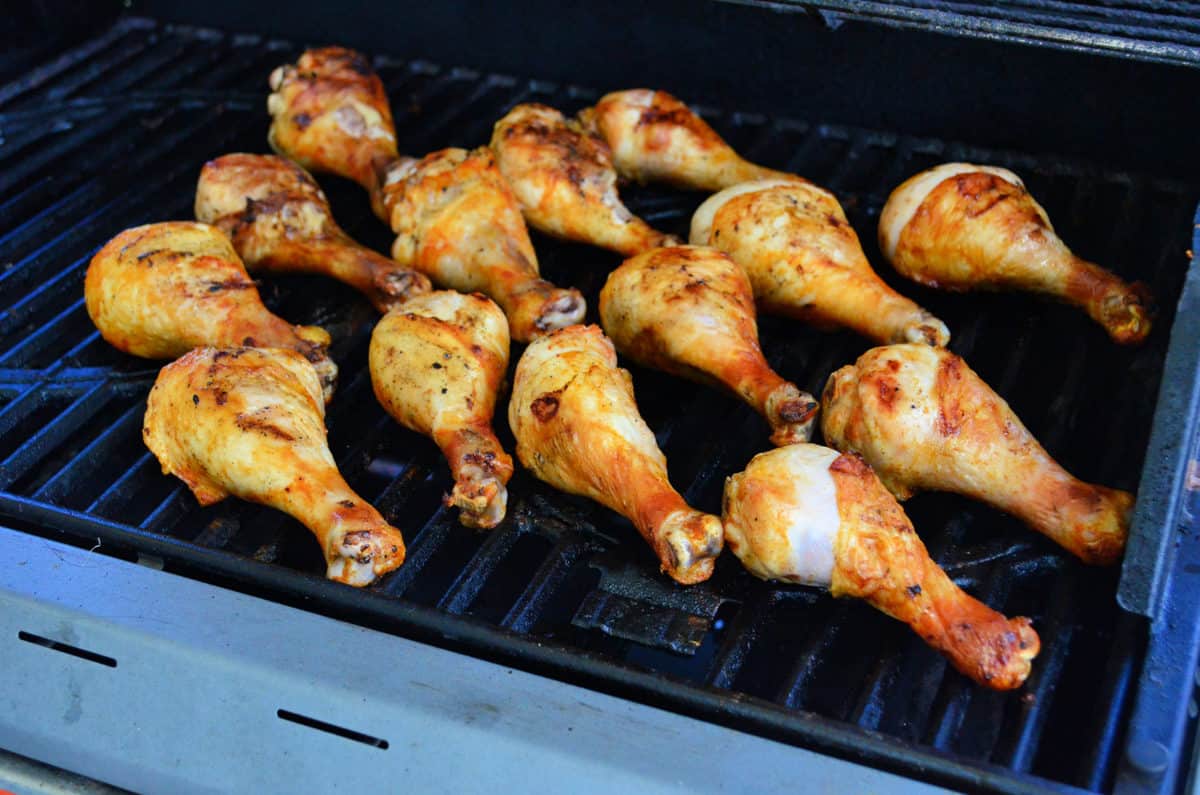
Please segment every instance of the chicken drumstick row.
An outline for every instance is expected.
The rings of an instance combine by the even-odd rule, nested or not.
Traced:
[[[537,260],[515,196],[499,172],[490,149],[444,149],[417,160],[397,155],[394,125],[382,83],[361,54],[333,47],[306,51],[295,65],[281,66],[271,74],[268,108],[272,118],[269,141],[273,149],[311,170],[338,174],[358,182],[370,193],[373,210],[398,235],[391,255],[400,263],[421,272],[440,285],[464,292],[480,291],[497,301],[508,317],[512,337],[520,342],[582,319],[586,306],[579,291],[559,288],[539,278]]]

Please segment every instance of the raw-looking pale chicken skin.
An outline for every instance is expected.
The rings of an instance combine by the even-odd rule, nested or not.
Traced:
[[[1142,284],[1127,284],[1116,275],[1074,255],[1057,236],[1044,209],[1030,195],[1019,178],[1006,169],[962,163],[947,163],[913,176],[892,192],[879,220],[880,247],[899,273],[923,284],[952,291],[983,290],[1020,290],[1045,294],[1081,308],[1119,344],[1138,344],[1151,332],[1150,295]]]
[[[825,440],[837,449],[860,453],[894,494],[904,500],[917,490],[949,491],[977,499],[1016,516],[1089,564],[1113,564],[1124,551],[1134,499],[1130,493],[1082,482],[1057,465],[1006,404],[958,355],[920,345],[892,345],[873,349],[831,376],[824,391],[822,428]]]
[[[617,192],[617,177],[607,145],[600,137],[586,130],[577,121],[568,119],[555,109],[539,104],[522,104],[515,107],[495,125],[491,144],[501,172],[512,187],[526,218],[534,228],[559,238],[591,244],[631,256],[651,248],[679,242],[676,238],[656,231],[626,208]]]
[[[432,288],[427,277],[355,242],[335,222],[325,196],[311,176],[295,163],[275,155],[229,154],[204,164],[196,191],[195,213],[198,220],[216,226],[228,235],[248,269],[274,272],[300,272],[332,276],[360,291],[382,312]]]
[[[1041,643],[1028,618],[1009,619],[963,592],[931,558],[901,507],[860,457],[812,444],[795,444],[756,455],[744,471],[727,478],[724,496],[723,519],[728,546],[751,572],[761,578],[828,588],[835,597],[856,597],[909,626],[927,642],[947,657],[956,669],[980,684],[1000,691],[1019,687],[1028,676]]]
[[[285,511],[309,528],[322,546],[330,579],[361,587],[404,563],[405,549],[401,534],[345,483],[327,446],[321,386],[316,371],[303,357],[288,349],[198,348],[163,368],[149,395],[143,430],[144,441],[167,473],[184,480],[202,506],[213,504],[230,495]]]
[[[464,292],[480,292],[494,299],[506,313],[512,338],[524,343],[546,332],[581,321],[587,306],[578,290],[560,288],[539,277],[537,259],[514,194],[496,166],[492,152],[485,147],[470,151],[453,148],[435,152],[418,161],[407,161],[390,170],[383,191],[392,229],[397,235],[392,251],[393,258],[429,276],[436,284]]]
[[[772,443],[780,445],[809,440],[819,404],[811,396],[780,376],[767,364],[759,345],[752,288],[744,271],[725,254],[709,247],[675,246],[651,250],[628,260],[611,273],[600,295],[600,316],[603,327],[621,353],[640,363],[691,379],[725,387],[763,415],[772,427]]]
[[[613,164],[621,178],[641,183],[663,182],[680,188],[713,192],[744,182],[775,178],[801,180],[799,177],[754,164],[742,158],[702,119],[680,100],[666,92],[647,89],[631,89],[607,94],[594,106],[579,112],[579,119],[587,129],[596,133],[606,141],[611,151]]]
[[[387,219],[380,192],[387,167],[398,159],[394,122],[383,84],[364,55],[341,47],[326,47],[305,51],[296,63],[280,66],[271,73],[269,80],[271,91],[267,106],[271,119],[268,141],[273,150],[294,160],[309,171],[331,173],[353,180],[369,191],[374,211],[383,219]]]
[[[821,328],[849,328],[877,342],[917,342],[944,347],[950,336],[944,323],[886,285],[869,266],[857,236],[836,198],[827,191],[809,183],[792,180],[767,180],[736,185],[712,196],[700,206],[692,218],[691,244],[712,246],[729,254],[748,273],[758,305],[765,311],[793,317]]]
[[[328,400],[336,380],[337,368],[326,352],[331,338],[322,328],[292,325],[268,311],[228,237],[215,227],[193,222],[164,222],[127,229],[103,246],[90,262],[85,281],[85,300],[90,317],[106,341],[123,352],[152,359],[170,359],[202,346],[226,347],[245,346],[292,348],[305,356],[316,367]]]
[[[388,413],[405,427],[432,438],[444,452],[456,483],[445,504],[460,508],[460,521],[468,527],[494,528],[504,517],[507,503],[506,485],[513,472],[512,462],[491,429],[496,398],[507,369],[510,339],[504,313],[489,299],[479,294],[465,295],[451,291],[438,291],[414,298],[383,317],[373,331],[369,351],[369,367],[375,394]]]
[[[576,326],[554,332],[531,343],[518,363],[507,417],[516,439],[518,458],[536,477],[564,491],[589,497],[630,519],[658,556],[662,570],[683,585],[707,580],[722,548],[722,530],[719,518],[692,509],[669,484],[665,457],[638,411],[629,372],[618,367],[614,347],[597,326]]]

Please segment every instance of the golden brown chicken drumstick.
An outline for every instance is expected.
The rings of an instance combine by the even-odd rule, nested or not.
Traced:
[[[587,305],[578,290],[559,288],[539,277],[536,256],[516,199],[496,166],[493,154],[486,147],[470,151],[452,148],[433,153],[418,161],[408,161],[391,171],[383,202],[391,209],[391,227],[397,235],[392,251],[393,258],[430,276],[436,283],[463,292],[481,292],[496,300],[507,315],[512,338],[524,343],[543,333],[581,321]]]
[[[525,351],[516,368],[508,418],[517,443],[517,458],[538,478],[564,491],[589,497],[629,518],[658,555],[663,570],[680,583],[689,584],[708,579],[722,547],[722,528],[718,518],[692,509],[668,482],[665,457],[637,410],[629,372],[618,367],[613,345],[596,326],[571,326],[534,341]]]
[[[283,347],[297,350],[316,366],[327,399],[331,396],[338,369],[326,352],[331,337],[320,327],[293,326],[265,309],[254,284],[225,234],[209,225],[187,222],[165,222],[127,229],[101,248],[90,262],[85,281],[85,300],[90,317],[106,341],[125,352],[152,359],[172,359],[200,346],[230,347],[235,346]]]
[[[1009,619],[963,592],[929,556],[906,514],[860,457],[813,444],[796,444],[756,455],[744,471],[726,479],[723,518],[728,545],[751,572],[761,578],[829,588],[835,597],[854,596],[908,625],[931,646],[944,654],[955,668],[978,683],[997,690],[1018,688],[1030,674],[1031,661],[1039,652],[1040,642],[1027,617]]]
[[[765,179],[801,179],[793,175],[756,165],[743,159],[702,119],[677,98],[665,92],[646,89],[632,89],[607,94],[595,106],[579,112],[580,120],[586,128],[599,134],[610,147],[614,166],[621,177],[638,182],[665,182],[680,188],[715,192],[742,182]]]
[[[882,212],[879,224],[880,248],[898,272],[920,283],[949,290],[1024,290],[1047,294],[1084,309],[1118,344],[1139,344],[1150,333],[1149,294],[1141,284],[1129,285],[1108,271],[1075,256],[1056,235],[1044,209],[1028,193],[1019,177],[1006,169],[962,163],[946,163],[916,175],[894,190]]]
[[[1012,514],[1090,564],[1112,564],[1122,557],[1134,499],[1129,493],[1083,482],[1070,475],[1049,456],[1006,404],[960,357],[946,351],[918,345],[896,345],[874,348],[831,376],[825,388],[822,426],[825,440],[837,449],[861,453],[896,497],[906,499],[916,490],[950,491],[974,498]]]
[[[721,384],[748,403],[767,419],[773,430],[771,441],[778,446],[809,440],[818,405],[814,398],[777,374],[766,362],[759,345],[752,289],[746,273],[724,253],[708,247],[678,246],[651,250],[628,260],[611,273],[600,295],[600,320],[619,351],[637,362],[704,383]]]
[[[271,155],[229,154],[206,163],[200,174],[194,207],[197,219],[215,226],[228,234],[246,266],[253,270],[326,274],[344,282],[366,295],[381,312],[431,288],[427,277],[355,242],[335,222],[325,196],[311,176],[292,161]]]
[[[278,67],[270,74],[268,110],[272,118],[267,139],[274,150],[296,161],[307,170],[333,173],[358,182],[369,192],[374,212],[386,222],[389,214],[381,203],[381,191],[388,169],[398,158],[394,124],[383,84],[364,55],[342,47],[326,47],[305,51],[296,63]]]
[[[466,295],[451,291],[437,291],[413,299],[384,316],[374,329],[370,345],[369,366],[376,396],[389,414],[404,426],[434,439],[445,454],[456,482],[445,503],[459,507],[461,523],[473,527],[493,528],[504,518],[507,499],[506,485],[513,472],[512,459],[504,452],[491,427],[496,397],[507,368],[509,349],[507,322],[501,310],[490,300],[480,294]]]
[[[679,242],[674,237],[658,232],[628,210],[619,198],[616,185],[617,177],[608,147],[599,136],[587,131],[576,121],[567,119],[557,110],[540,104],[520,104],[495,124],[491,145],[502,173],[520,201],[525,217],[534,228],[560,238],[597,245],[630,256],[652,248]]]
[[[726,252],[747,271],[759,306],[769,312],[790,316],[823,328],[846,327],[879,342],[921,342],[942,347],[950,340],[946,325],[910,300],[893,291],[871,269],[855,233],[836,198],[830,192],[809,183],[792,180],[766,180],[736,185],[712,196],[700,206],[692,218],[691,241],[694,245],[709,245]]]
[[[507,315],[512,338],[524,342],[541,333],[581,321],[587,308],[579,291],[559,288],[539,278],[537,259],[515,196],[501,175],[490,150],[444,149],[419,160],[397,156],[393,123],[381,82],[362,55],[338,47],[307,51],[296,64],[280,67],[271,74],[272,94],[267,105],[273,120],[269,137],[272,148],[312,170],[326,171],[353,179],[369,191],[373,209],[398,235],[392,253],[395,260],[430,277],[436,284],[465,292],[480,291],[497,301]]]
[[[401,534],[345,483],[328,449],[320,384],[315,369],[301,356],[287,349],[198,348],[163,368],[149,396],[143,431],[145,443],[161,463],[164,473],[176,475],[185,482],[202,505],[211,505],[230,495],[285,511],[308,527],[321,543],[330,579],[362,587],[404,563],[405,549]]]

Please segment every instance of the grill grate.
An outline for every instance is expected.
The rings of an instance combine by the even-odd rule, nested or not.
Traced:
[[[0,91],[0,514],[150,556],[255,592],[394,631],[462,645],[482,654],[854,758],[973,789],[1103,788],[1111,783],[1122,723],[1145,647],[1145,625],[1115,608],[1116,571],[1087,570],[1008,518],[957,497],[925,494],[906,506],[934,557],[967,589],[1004,613],[1032,615],[1045,645],[1026,688],[1005,696],[975,688],[901,626],[863,605],[755,581],[727,554],[710,582],[685,590],[665,582],[631,525],[590,503],[555,492],[520,471],[512,480],[510,518],[489,534],[465,529],[439,501],[451,480],[434,444],[392,423],[373,399],[365,357],[374,312],[348,289],[309,277],[272,277],[261,286],[267,305],[291,321],[329,327],[343,377],[328,416],[331,448],[350,484],[404,530],[409,549],[406,565],[364,593],[323,582],[320,554],[307,532],[282,514],[235,501],[200,510],[182,484],[163,476],[139,438],[143,403],[158,367],[115,352],[98,337],[83,308],[82,278],[92,252],[123,227],[188,216],[200,164],[227,151],[265,151],[265,79],[271,67],[299,54],[290,44],[129,20]],[[1174,308],[1184,274],[1195,187],[1067,160],[851,128],[702,109],[733,145],[754,160],[803,174],[837,192],[875,264],[874,222],[890,188],[915,171],[947,159],[985,160],[1020,172],[1077,252],[1147,282],[1161,303],[1157,330],[1142,350],[1119,350],[1074,310],[1013,296],[948,297],[902,282],[881,265],[881,275],[949,323],[953,345],[1007,400],[1058,460],[1085,479],[1136,489]],[[571,112],[596,97],[596,91],[386,58],[376,62],[393,103],[402,151],[486,142],[492,122],[518,101],[542,101]],[[718,512],[723,479],[768,445],[765,423],[732,398],[633,367],[639,405],[668,457],[672,480],[697,508]],[[851,334],[820,334],[787,320],[762,318],[760,335],[773,367],[816,394],[827,375],[869,347]],[[618,258],[599,250],[535,239],[546,277],[584,290],[594,320],[597,291]],[[339,222],[356,238],[384,251],[390,242],[356,186],[321,176]],[[651,187],[624,191],[630,207],[659,228],[682,234],[700,197]],[[497,427],[509,450],[513,443],[501,418]]]

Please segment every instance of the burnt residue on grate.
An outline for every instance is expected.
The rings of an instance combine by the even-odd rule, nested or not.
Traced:
[[[83,306],[82,280],[91,253],[126,226],[190,216],[195,182],[204,160],[230,151],[266,151],[266,75],[298,50],[252,37],[226,37],[132,21],[14,87],[0,87],[0,510],[82,537],[106,539],[221,576],[243,588],[395,631],[438,637],[493,657],[959,787],[1019,791],[1062,785],[1107,787],[1145,642],[1143,625],[1116,609],[1116,571],[1086,569],[1014,520],[957,497],[921,494],[905,506],[934,557],[968,590],[1004,613],[1032,615],[1044,646],[1027,686],[1010,695],[973,687],[905,628],[863,605],[756,581],[727,554],[708,583],[684,590],[664,579],[631,524],[585,500],[560,494],[520,472],[512,479],[509,518],[491,533],[465,529],[440,501],[452,480],[434,444],[394,424],[373,400],[365,349],[375,314],[351,289],[312,277],[269,277],[260,286],[268,306],[294,323],[321,323],[332,330],[342,378],[328,417],[331,447],[348,482],[406,532],[408,561],[364,594],[326,584],[320,552],[307,531],[284,515],[234,500],[201,510],[181,482],[165,477],[140,440],[141,414],[158,365],[122,355],[100,340]],[[1086,480],[1136,489],[1174,308],[1184,274],[1195,188],[1051,156],[980,150],[962,144],[704,109],[718,130],[752,160],[802,174],[836,191],[882,278],[945,320],[955,334],[952,345],[1009,403],[1063,465]],[[890,189],[913,173],[944,160],[982,161],[1012,168],[1024,178],[1075,252],[1149,284],[1161,307],[1156,330],[1143,349],[1118,349],[1078,311],[1023,296],[941,294],[902,281],[884,265],[874,242],[877,215]],[[668,457],[672,481],[699,509],[718,511],[724,478],[768,446],[766,424],[738,400],[655,372],[632,367],[639,407]],[[494,121],[516,102],[541,101],[572,112],[596,96],[586,89],[386,59],[377,63],[393,104],[402,151],[484,143]],[[851,333],[819,334],[793,321],[764,317],[760,335],[772,366],[816,395],[828,374],[870,347]],[[594,321],[597,291],[618,259],[605,251],[535,238],[545,277],[585,291]],[[684,235],[701,195],[632,186],[622,193],[631,209],[660,229]],[[321,176],[336,217],[351,235],[384,252],[390,241],[357,186]],[[513,445],[500,411],[497,426],[508,449]]]

